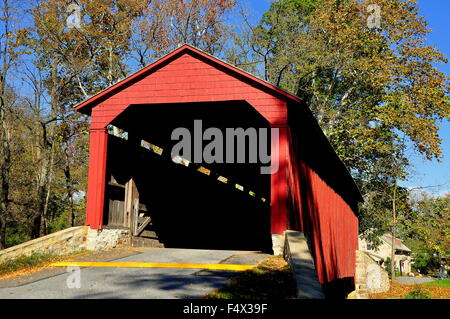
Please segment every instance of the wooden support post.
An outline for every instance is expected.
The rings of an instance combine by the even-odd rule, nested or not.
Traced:
[[[101,229],[103,224],[103,218],[105,194],[106,174],[106,164],[107,154],[108,134],[106,128],[91,128],[90,133],[90,156],[89,161],[88,184],[86,218],[86,225],[89,225],[91,229]]]
[[[126,227],[129,227],[131,230],[131,235],[135,235],[137,231],[137,226],[136,226],[139,210],[139,192],[132,177],[126,184],[125,199],[125,215]]]
[[[282,234],[287,228],[287,199],[288,195],[287,184],[287,160],[288,152],[287,125],[274,125],[271,127],[279,129],[278,155],[277,152],[277,146],[272,144],[272,151],[271,158],[273,165],[279,169],[271,175],[271,234]]]

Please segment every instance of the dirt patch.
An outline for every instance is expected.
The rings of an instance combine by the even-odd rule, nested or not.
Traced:
[[[216,290],[206,295],[204,298],[211,299],[294,299],[296,295],[296,285],[289,266],[283,258],[278,256],[269,256],[260,262],[254,269],[243,272],[231,279],[227,286]]]
[[[89,251],[80,251],[65,255],[61,256],[49,255],[42,255],[36,254],[26,257],[22,257],[0,264],[0,280],[31,274],[40,271],[49,267],[51,263],[62,261],[72,261],[73,259],[89,255],[93,253]]]

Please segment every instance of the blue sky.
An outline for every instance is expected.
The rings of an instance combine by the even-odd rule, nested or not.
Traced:
[[[442,162],[424,160],[417,154],[411,151],[408,155],[413,166],[411,170],[411,175],[408,180],[403,182],[401,186],[408,187],[425,187],[425,191],[438,194],[450,190],[450,124],[448,120],[442,122],[439,133],[442,140],[443,157]],[[418,4],[421,15],[425,17],[429,27],[432,31],[428,37],[428,44],[436,47],[450,59],[450,0],[418,0]],[[255,14],[259,17],[270,7],[270,0],[249,0],[248,2]],[[439,70],[450,76],[450,63],[437,66]],[[243,0],[244,4],[247,1]]]
[[[435,188],[431,188],[428,190],[437,193],[450,189],[450,124],[448,120],[443,122],[439,133],[442,139],[442,146],[444,158],[441,164],[435,161],[431,162],[424,161],[417,157],[413,157],[412,161],[415,171],[411,178],[404,185],[409,187],[420,186],[424,186],[445,184]],[[418,2],[421,15],[423,15],[428,23],[428,27],[432,30],[428,37],[428,44],[435,46],[450,59],[450,1],[446,0],[419,0]],[[450,63],[438,66],[439,70],[450,76]]]

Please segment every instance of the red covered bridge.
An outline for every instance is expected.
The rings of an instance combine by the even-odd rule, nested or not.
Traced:
[[[168,247],[184,247],[230,249],[271,249],[271,234],[281,234],[287,229],[302,231],[309,235],[319,279],[323,283],[354,277],[358,232],[357,204],[362,198],[348,171],[336,154],[316,122],[308,107],[298,98],[252,75],[188,45],[184,45],[166,56],[80,104],[75,108],[80,112],[91,116],[89,169],[86,224],[95,229],[106,227],[129,227],[135,236],[150,234]],[[279,156],[271,161],[278,161],[279,170],[274,174],[262,175],[257,164],[214,164],[174,163],[169,152],[172,146],[171,133],[178,126],[192,129],[193,121],[202,119],[204,127],[279,128]]]

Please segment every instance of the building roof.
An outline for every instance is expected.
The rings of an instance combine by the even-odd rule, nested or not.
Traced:
[[[233,73],[242,77],[269,90],[275,95],[297,102],[301,102],[301,99],[261,79],[256,76],[236,67],[213,56],[199,49],[187,44],[184,44],[170,53],[147,66],[141,69],[115,84],[88,98],[74,107],[79,112],[90,115],[92,108],[102,101],[123,88],[135,82],[158,69],[162,65],[172,60],[185,53],[190,52],[202,56],[215,64],[225,68]]]
[[[410,250],[406,245],[405,246],[402,240],[395,237],[394,236],[394,241],[395,249],[404,251],[411,252],[411,248]],[[392,246],[392,235],[388,233],[385,234],[380,237],[383,241],[385,241],[388,245]]]

